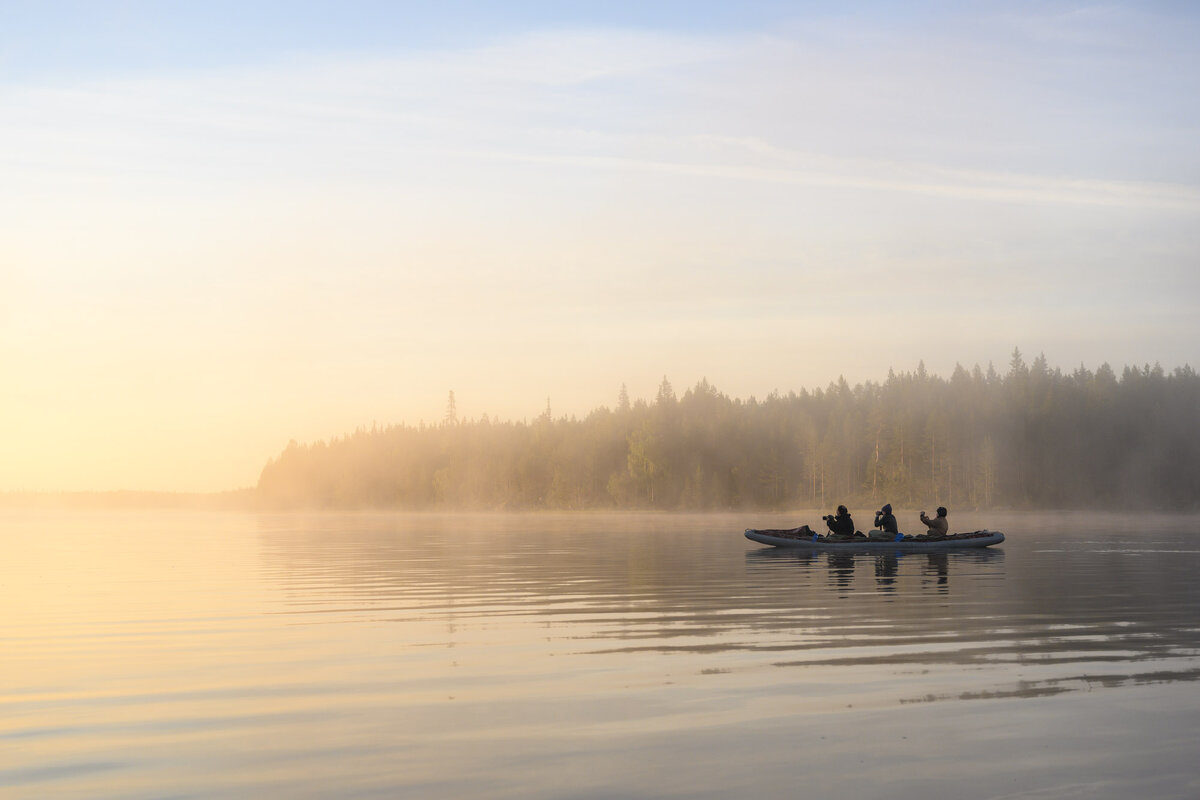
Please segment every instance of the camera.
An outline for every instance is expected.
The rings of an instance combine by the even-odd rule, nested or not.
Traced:
[[[824,521],[828,521],[833,518],[829,515],[826,515],[822,517],[823,522]]]

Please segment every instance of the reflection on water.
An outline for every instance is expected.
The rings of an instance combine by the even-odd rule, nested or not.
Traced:
[[[828,572],[827,588],[836,589],[837,597],[846,598],[856,592],[860,593],[874,590],[882,594],[895,594],[903,589],[908,591],[923,590],[945,595],[949,594],[951,564],[983,564],[1004,559],[1004,551],[997,549],[957,551],[940,553],[862,552],[809,553],[778,548],[764,548],[746,553],[747,566],[752,567],[756,561],[787,559],[801,562],[800,573],[806,573],[815,565],[824,565]],[[875,579],[871,582],[855,579],[856,571],[869,572]],[[907,579],[900,579],[905,575],[919,577],[910,584]]]
[[[1017,547],[938,553],[810,553],[765,547],[737,540],[737,521],[710,518],[442,517],[366,519],[355,528],[336,518],[323,520],[333,531],[268,526],[260,533],[266,578],[281,590],[289,613],[350,616],[383,615],[392,622],[441,625],[438,645],[461,648],[473,626],[539,627],[557,655],[584,656],[643,653],[706,655],[711,663],[696,663],[699,674],[729,674],[765,666],[793,668],[836,667],[876,679],[884,675],[895,700],[1004,697],[1113,687],[1153,680],[1190,680],[1197,655],[1195,567],[1200,557],[1189,522],[1119,545],[1100,527],[1056,522],[1038,532],[1016,531]]]
[[[21,756],[0,766],[0,786],[80,797],[191,795],[386,796],[585,796],[724,796],[740,790],[789,795],[798,769],[792,744],[805,740],[811,757],[829,763],[854,747],[826,753],[830,741],[856,741],[868,719],[873,741],[886,734],[904,759],[911,730],[984,714],[1003,727],[1014,712],[1031,713],[1054,696],[1081,698],[1070,714],[1108,714],[1135,691],[1140,705],[1162,698],[1158,725],[1189,706],[1168,698],[1200,676],[1199,541],[1196,519],[1016,515],[955,522],[1006,530],[1002,548],[941,553],[809,553],[762,547],[740,536],[747,524],[777,528],[790,521],[729,516],[605,515],[100,515],[13,512],[2,531],[11,567],[0,594],[9,613],[0,629],[5,651],[0,748]],[[738,769],[665,774],[636,767],[644,753],[700,764],[739,751]],[[889,797],[928,796],[929,785],[892,783]],[[988,785],[985,763],[964,750],[981,788]],[[1159,750],[1181,734],[1156,730]],[[1092,795],[1122,796],[1125,784]]]

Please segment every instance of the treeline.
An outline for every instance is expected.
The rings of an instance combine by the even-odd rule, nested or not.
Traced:
[[[253,509],[259,503],[259,495],[253,488],[213,492],[132,491],[128,490],[104,491],[76,491],[42,492],[34,491],[0,492],[0,507],[30,508],[99,509],[147,509],[241,510]]]
[[[1006,372],[957,367],[948,380],[928,373],[922,363],[915,372],[889,373],[885,381],[850,386],[843,378],[824,389],[745,400],[730,398],[704,380],[678,397],[665,377],[653,401],[630,401],[623,386],[616,408],[601,407],[584,418],[553,418],[549,409],[533,422],[458,421],[452,395],[442,424],[364,429],[328,443],[291,444],[262,470],[258,498],[267,505],[423,509],[770,509],[880,505],[967,508],[1147,508],[1185,510],[1200,508],[1200,379],[1189,365],[1168,373],[1159,366],[1126,367],[1119,377],[1107,363],[1095,371],[1050,369],[1042,355],[1028,365],[1016,350]]]

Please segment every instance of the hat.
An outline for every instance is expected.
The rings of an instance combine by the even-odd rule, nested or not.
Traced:
[[[886,504],[881,508],[882,512],[886,513],[890,513],[892,512],[892,508],[890,504]]]

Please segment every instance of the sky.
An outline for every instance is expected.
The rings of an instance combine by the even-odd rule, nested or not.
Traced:
[[[214,491],[253,486],[265,462],[288,444],[338,437],[364,426],[441,421],[452,390],[460,418],[533,419],[549,405],[556,418],[614,405],[623,384],[632,397],[652,398],[665,376],[680,394],[703,378],[734,398],[884,379],[889,369],[950,374],[956,364],[1005,367],[1014,347],[1064,369],[1151,363],[1200,366],[1200,10],[1188,3],[388,2],[0,2],[0,491],[111,490]]]

